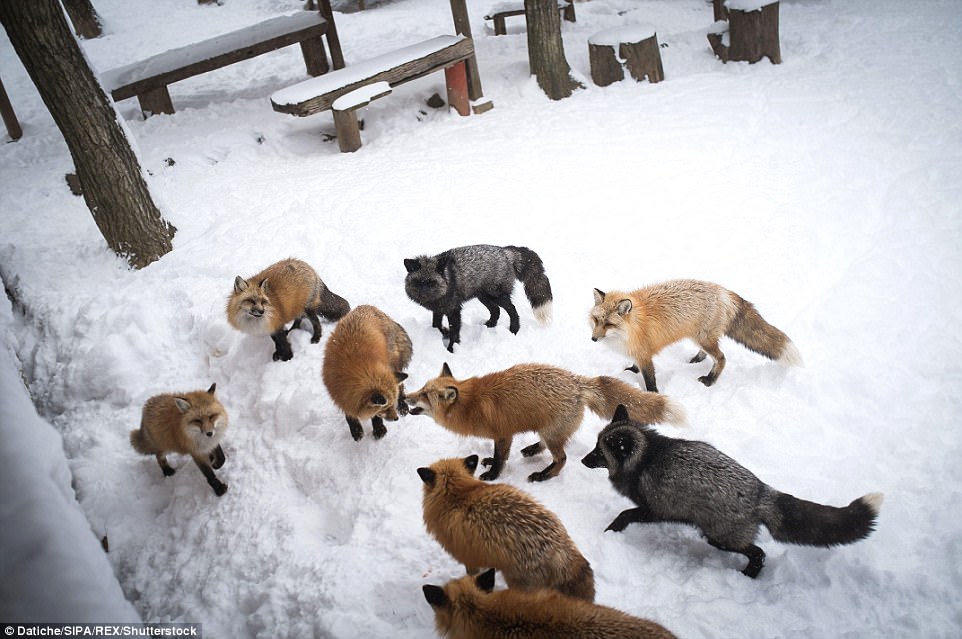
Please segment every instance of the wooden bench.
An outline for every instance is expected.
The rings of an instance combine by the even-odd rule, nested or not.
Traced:
[[[523,2],[502,2],[491,9],[484,19],[493,21],[495,35],[505,35],[506,31],[505,18],[511,16],[525,15],[525,11]],[[572,22],[576,22],[574,5],[572,0],[558,0],[557,4],[563,18],[567,21]]]
[[[167,51],[137,62],[106,71],[100,75],[104,87],[116,101],[136,96],[144,113],[174,113],[167,86],[172,83],[295,44],[300,44],[308,74],[318,76],[330,70],[322,38],[326,36],[331,52],[331,60],[335,69],[344,68],[344,62],[329,2],[324,0],[319,11],[305,11],[269,19],[261,23],[203,41]]]
[[[299,83],[275,92],[271,98],[273,110],[302,117],[329,110],[333,111],[340,149],[345,152],[353,151],[360,147],[355,110],[372,100],[387,94],[382,85],[392,88],[439,70],[444,70],[447,88],[448,102],[460,115],[466,116],[472,112],[479,113],[491,108],[491,103],[480,101],[473,105],[469,102],[468,81],[466,75],[466,64],[475,54],[472,38],[460,35],[444,35],[402,48]],[[363,90],[373,85],[373,90]]]

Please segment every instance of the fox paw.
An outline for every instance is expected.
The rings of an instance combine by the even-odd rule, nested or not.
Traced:
[[[226,493],[228,489],[228,484],[220,483],[216,485],[212,485],[213,490],[218,497],[222,496]]]
[[[168,477],[174,475],[176,471],[174,468],[170,467],[169,467],[162,468],[163,476]]]
[[[707,387],[712,386],[716,380],[716,378],[710,375],[706,375],[698,378],[698,380],[702,383]]]
[[[480,475],[479,478],[484,481],[492,481],[498,478],[500,471],[496,471],[492,469]]]
[[[384,437],[387,433],[387,429],[383,424],[373,424],[373,435],[375,439],[380,439]]]
[[[288,361],[292,359],[293,355],[292,351],[283,352],[279,351],[275,351],[273,355],[273,361]]]

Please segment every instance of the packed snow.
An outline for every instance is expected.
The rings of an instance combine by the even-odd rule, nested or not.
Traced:
[[[408,389],[416,389],[448,362],[457,377],[484,374],[526,361],[640,382],[625,356],[591,342],[587,319],[594,289],[628,289],[679,276],[715,281],[741,294],[796,342],[807,366],[787,369],[725,339],[727,368],[710,389],[697,382],[711,363],[688,364],[696,346],[683,341],[655,358],[659,388],[686,408],[687,427],[658,426],[667,435],[708,441],[781,491],[836,506],[875,490],[886,494],[876,532],[857,544],[829,549],[780,545],[762,528],[757,542],[769,556],[757,580],[739,574],[745,558],[711,548],[692,527],[631,524],[622,534],[602,531],[630,502],[615,493],[604,472],[581,465],[606,420],[589,413],[568,447],[568,464],[557,478],[535,485],[524,480],[548,461],[519,455],[534,434],[519,436],[500,480],[523,488],[557,514],[595,571],[598,602],[661,623],[681,637],[957,637],[962,626],[962,536],[959,414],[962,404],[962,121],[962,18],[956,2],[781,1],[781,65],[719,62],[704,37],[714,18],[706,0],[592,0],[577,3],[577,23],[561,22],[565,54],[582,88],[560,102],[548,100],[529,75],[524,20],[517,19],[497,38],[482,18],[490,5],[468,0],[482,84],[495,109],[468,118],[424,103],[445,88],[440,72],[404,85],[362,110],[364,146],[354,154],[339,154],[328,113],[298,119],[272,111],[270,95],[307,77],[296,45],[170,86],[176,114],[142,118],[135,99],[117,103],[165,217],[177,227],[173,252],[138,272],[108,250],[81,198],[66,187],[71,155],[5,35],[0,38],[0,75],[25,133],[18,142],[0,145],[0,275],[11,302],[2,306],[3,467],[23,480],[2,483],[3,620],[107,617],[202,623],[207,637],[434,637],[433,614],[420,589],[464,574],[423,528],[419,468],[443,457],[491,454],[491,441],[455,436],[422,415],[389,423],[386,438],[354,441],[320,380],[324,344],[309,344],[309,331],[292,331],[293,360],[274,363],[271,339],[239,334],[227,324],[223,306],[235,280],[291,255],[308,261],[351,305],[375,304],[404,326],[415,344]],[[541,255],[554,291],[554,322],[540,327],[518,287],[521,332],[484,327],[487,313],[478,301],[466,304],[461,344],[448,354],[429,313],[404,296],[404,258],[474,243],[527,245]],[[95,0],[106,33],[81,45],[99,71],[291,13],[300,0],[233,0],[218,6],[183,0]],[[218,499],[189,458],[173,456],[177,474],[164,478],[154,458],[136,455],[127,440],[146,399],[157,393],[206,389],[213,381],[231,419],[220,477],[231,489]],[[370,2],[364,12],[345,0],[334,14],[348,65],[436,36],[454,34],[448,3],[413,0]],[[589,79],[587,37],[601,30],[639,21],[656,26],[666,79],[657,84],[627,80],[599,89]],[[26,405],[20,378],[50,433]],[[105,558],[128,605],[103,572]]]

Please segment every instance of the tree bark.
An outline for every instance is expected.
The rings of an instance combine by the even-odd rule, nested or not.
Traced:
[[[66,10],[74,29],[75,33],[79,36],[86,39],[96,38],[100,36],[102,32],[100,19],[90,0],[62,0],[62,4]]]
[[[63,10],[57,0],[31,0],[27,2],[0,0],[0,19],[13,46],[63,135],[73,160],[83,191],[84,199],[109,247],[136,268],[146,266],[171,250],[171,241],[176,229],[164,220],[152,198],[138,160],[126,137],[115,110],[87,63],[65,19]]]
[[[570,76],[570,67],[565,57],[561,35],[561,21],[556,0],[524,0],[530,73],[536,77],[539,85],[549,98],[556,100],[569,97],[575,89],[583,87]]]

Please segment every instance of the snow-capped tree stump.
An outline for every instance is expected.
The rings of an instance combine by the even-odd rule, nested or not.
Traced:
[[[723,62],[731,61],[744,61],[755,63],[767,56],[773,64],[781,64],[779,34],[779,4],[777,0],[727,0],[724,4],[728,13],[727,39],[729,44],[725,44],[726,34],[724,22],[716,22],[707,37],[714,52]]]
[[[665,79],[656,32],[650,24],[632,24],[604,30],[594,34],[588,40],[590,68],[592,79],[598,86],[606,86],[623,79],[625,65],[631,76],[639,82],[645,78],[652,84]]]

